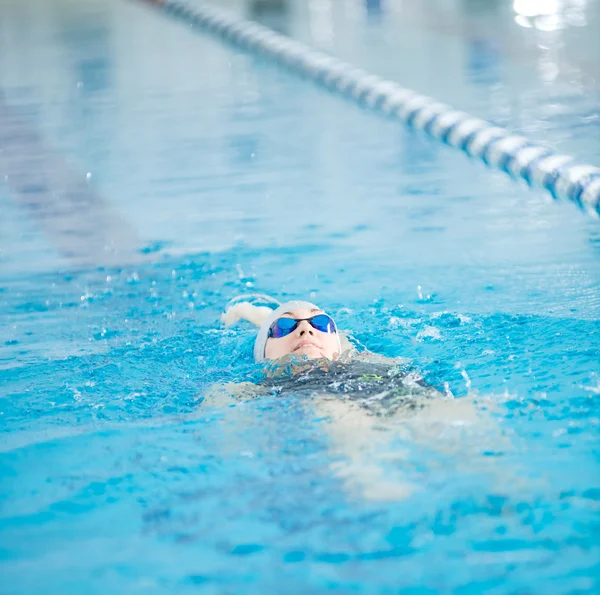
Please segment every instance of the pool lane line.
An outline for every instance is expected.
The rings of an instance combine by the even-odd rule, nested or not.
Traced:
[[[140,251],[142,244],[136,230],[117,212],[107,199],[98,193],[88,179],[88,175],[76,170],[60,152],[46,142],[31,122],[5,101],[4,93],[0,87],[0,185],[6,186],[10,194],[28,214],[46,233],[58,253],[68,261],[71,266],[120,266],[143,262],[144,258]]]
[[[398,121],[414,129],[422,130],[431,137],[483,161],[488,167],[506,172],[511,178],[525,180],[529,186],[546,189],[554,198],[571,202],[591,215],[600,216],[600,168],[579,162],[571,156],[557,153],[550,148],[463,112],[368,72],[278,33],[253,21],[242,20],[200,1],[188,4],[181,0],[137,0],[155,7],[201,30],[211,33],[234,46],[273,60],[282,66],[362,106]]]

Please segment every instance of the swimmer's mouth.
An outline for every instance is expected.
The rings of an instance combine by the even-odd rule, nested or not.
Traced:
[[[294,352],[299,350],[305,347],[312,347],[320,350],[320,347],[314,343],[309,341],[302,341],[294,348]]]

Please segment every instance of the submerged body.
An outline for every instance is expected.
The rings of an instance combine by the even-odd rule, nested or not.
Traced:
[[[268,362],[264,375],[258,382],[227,383],[213,388],[209,397],[213,403],[218,398],[223,404],[231,399],[240,401],[269,396],[298,398],[310,402],[335,401],[358,407],[365,415],[381,417],[405,416],[418,411],[435,402],[453,400],[425,382],[417,372],[411,369],[405,361],[391,359],[367,352],[360,353],[347,351],[334,361],[323,358],[311,360],[303,357],[291,356]]]
[[[345,353],[335,361],[323,359],[313,360],[291,357],[269,362],[263,378],[256,383],[245,382],[222,385],[211,392],[206,401],[208,406],[227,407],[228,418],[241,428],[265,423],[254,407],[229,407],[234,403],[266,399],[266,408],[279,407],[276,400],[281,397],[281,407],[296,409],[313,418],[327,438],[332,473],[346,485],[349,494],[372,500],[401,500],[409,497],[420,489],[415,480],[410,457],[413,448],[433,450],[443,456],[460,452],[466,468],[489,471],[494,463],[480,453],[481,443],[500,445],[501,439],[485,410],[487,406],[469,397],[455,398],[445,395],[428,384],[404,362],[390,360],[371,353]],[[246,443],[238,441],[228,432],[228,446],[239,452],[248,448]]]
[[[465,464],[471,471],[478,467],[489,470],[491,462],[481,452],[482,443],[492,441],[497,445],[503,440],[486,411],[487,405],[482,406],[471,397],[456,399],[430,386],[402,358],[390,358],[366,351],[359,353],[324,311],[309,302],[289,302],[273,309],[238,304],[223,316],[225,324],[244,318],[260,327],[254,346],[254,360],[264,365],[264,376],[257,382],[231,383],[212,388],[206,400],[213,405],[229,405],[233,402],[264,397],[287,397],[281,405],[290,407],[290,398],[318,421],[328,438],[332,472],[348,486],[349,491],[369,499],[405,499],[420,488],[409,475],[411,448],[431,449],[443,455],[460,451]],[[253,408],[240,407],[230,412],[242,426],[262,422],[252,414]],[[398,443],[407,445],[399,450]]]
[[[373,414],[381,416],[392,415],[402,410],[408,412],[424,407],[429,400],[444,398],[443,394],[428,384],[405,364],[396,363],[392,360],[383,363],[380,357],[366,353],[360,354],[345,353],[335,361],[320,360],[306,361],[293,359],[286,362],[279,361],[276,367],[269,369],[267,377],[261,381],[260,386],[271,394],[283,395],[330,396],[342,401],[353,402]]]
[[[427,400],[444,398],[443,394],[425,383],[419,375],[410,369],[405,360],[390,358],[368,352],[359,353],[338,329],[333,320],[324,310],[309,302],[291,301],[272,309],[260,309],[247,303],[237,304],[228,313],[234,312],[236,321],[240,316],[260,326],[254,348],[255,362],[265,362],[265,377],[257,383],[228,384],[227,388],[237,399],[270,395],[313,397],[331,397],[340,401],[353,402],[373,414],[381,416],[391,415],[401,410],[408,411],[422,408]]]

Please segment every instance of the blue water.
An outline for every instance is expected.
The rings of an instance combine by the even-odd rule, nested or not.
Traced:
[[[576,209],[533,192],[442,146],[350,105],[253,57],[235,51],[139,4],[122,0],[46,3],[5,0],[0,6],[0,424],[0,593],[399,593],[593,593],[600,588],[599,444],[600,346],[600,227]],[[282,15],[231,2],[226,5],[420,91],[521,131],[598,164],[598,81],[592,57],[600,8],[597,0],[585,6],[586,25],[545,32],[516,25],[511,3],[465,3],[442,14],[401,3],[292,3]],[[377,431],[355,429],[352,412],[335,417],[303,397],[211,401],[213,385],[255,379],[261,374],[251,359],[253,331],[248,325],[221,329],[218,317],[230,297],[251,291],[310,299],[326,307],[355,340],[378,354],[408,358],[429,382],[482,412],[477,424],[385,422]],[[404,495],[387,491],[389,484],[410,486]]]

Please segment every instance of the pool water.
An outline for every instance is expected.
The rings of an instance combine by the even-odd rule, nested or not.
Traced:
[[[600,231],[597,220],[517,184],[452,150],[365,112],[253,56],[248,56],[139,3],[120,0],[4,1],[0,8],[0,520],[1,593],[319,593],[323,592],[591,593],[600,589],[600,458]],[[432,1],[421,12],[402,2],[291,2],[282,10],[229,0],[225,6],[418,90],[551,144],[584,160],[598,164],[598,81],[592,61],[599,2],[567,3],[571,21],[551,32],[517,25],[511,3],[455,3],[436,12]],[[472,405],[479,413],[471,424],[432,419],[375,419],[329,401],[324,408],[301,393],[247,400],[209,398],[215,386],[259,379],[261,371],[251,360],[254,331],[248,324],[222,329],[218,318],[230,297],[250,292],[309,299],[325,307],[358,344],[385,356],[407,358],[429,383],[454,396],[449,406]],[[584,22],[572,16],[577,3]]]

